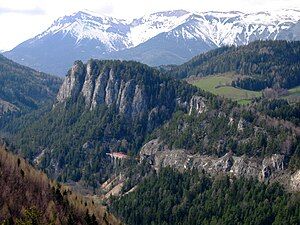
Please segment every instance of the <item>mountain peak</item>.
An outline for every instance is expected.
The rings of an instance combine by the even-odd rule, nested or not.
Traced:
[[[73,13],[72,15],[75,15],[73,16],[78,15],[92,16],[97,17],[109,17],[103,14],[98,13],[87,9],[84,9]]]
[[[194,12],[197,14],[205,14],[205,15],[207,14],[219,16],[229,16],[242,15],[246,13],[239,11],[206,11],[204,12]]]
[[[10,57],[16,61],[46,72],[57,73],[53,70],[44,70],[41,65],[49,62],[49,55],[55,59],[59,56],[62,61],[68,61],[59,72],[62,75],[66,73],[68,67],[77,59],[86,60],[90,58],[122,59],[135,60],[151,65],[172,64],[182,63],[194,56],[208,50],[225,45],[244,45],[257,40],[300,40],[300,36],[296,25],[300,18],[300,10],[287,10],[246,13],[235,11],[222,12],[218,11],[202,12],[191,12],[184,10],[173,10],[153,13],[129,21],[98,14],[87,10],[82,10],[67,16],[59,18],[45,32],[26,42],[15,48],[21,51],[18,57]],[[37,56],[31,56],[37,52],[42,52]],[[53,64],[50,68],[55,68],[58,66]],[[43,45],[45,50],[40,50]],[[24,49],[29,49],[25,54]]]
[[[189,11],[178,9],[180,10],[175,10],[163,11],[150,14],[150,16],[154,15],[168,17],[180,17],[189,13],[190,13]]]

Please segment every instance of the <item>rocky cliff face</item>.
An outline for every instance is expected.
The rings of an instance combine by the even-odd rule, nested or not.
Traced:
[[[190,101],[189,112],[190,116],[194,110],[197,114],[201,114],[207,111],[207,106],[205,102],[206,101],[205,98],[204,98],[200,96],[193,96]]]
[[[292,175],[290,179],[290,183],[289,183],[292,190],[295,191],[299,191],[300,189],[300,170],[297,171]]]
[[[81,91],[85,72],[83,63],[79,61],[76,61],[66,77],[60,89],[59,90],[57,97],[57,101],[60,102],[65,102],[69,97],[73,100],[77,99],[78,96]]]
[[[121,76],[116,74],[115,68],[111,67],[102,67],[91,59],[86,65],[79,61],[75,62],[59,91],[57,98],[57,103],[64,103],[69,99],[74,102],[81,96],[84,98],[86,108],[92,110],[98,105],[104,104],[108,106],[115,105],[118,112],[129,118],[133,118],[141,116],[147,111],[148,107],[146,99],[147,97],[142,86],[138,84],[134,79],[125,79]]]
[[[182,102],[180,96],[175,95],[176,90],[166,86],[166,81],[160,78],[154,76],[148,80],[140,77],[145,76],[150,76],[154,75],[140,75],[138,70],[133,72],[128,66],[128,71],[122,67],[129,62],[91,60],[85,65],[80,61],[76,61],[70,70],[63,83],[58,93],[56,105],[61,104],[65,104],[67,101],[76,102],[79,97],[83,97],[86,109],[93,110],[98,106],[103,104],[109,107],[115,107],[117,112],[130,119],[147,118],[151,131],[157,124],[161,123],[160,118],[167,118],[174,112],[176,105],[190,112],[195,111],[198,115],[208,110],[205,98],[198,96],[192,96],[188,101]]]
[[[285,184],[290,189],[294,191],[300,191],[300,170],[291,175],[287,168],[284,155],[276,154],[264,158],[248,157],[246,155],[240,156],[235,156],[231,153],[228,153],[221,157],[217,157],[213,156],[196,154],[192,155],[183,149],[171,149],[158,139],[154,139],[144,145],[140,152],[140,159],[141,161],[145,160],[157,170],[158,170],[162,167],[167,167],[169,166],[177,169],[180,171],[196,169],[200,171],[204,171],[212,175],[225,174],[238,177],[254,178],[264,182],[269,181],[278,180]],[[284,177],[284,180],[280,179]]]

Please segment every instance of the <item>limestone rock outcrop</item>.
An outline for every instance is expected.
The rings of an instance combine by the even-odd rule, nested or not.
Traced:
[[[299,191],[300,189],[300,170],[298,170],[293,174],[292,175],[290,179],[290,186],[293,191]]]
[[[284,173],[288,174],[286,168],[284,155],[276,154],[263,158],[249,157],[245,155],[239,156],[235,156],[231,153],[228,153],[221,157],[206,155],[195,154],[191,155],[185,149],[171,149],[158,139],[154,139],[145,144],[140,151],[140,159],[141,161],[145,160],[153,166],[157,170],[163,167],[172,167],[177,169],[180,171],[196,169],[200,171],[204,170],[206,172],[213,175],[226,174],[237,177],[255,178],[263,182],[268,181],[272,179],[276,179]],[[291,186],[293,190],[300,190],[300,173],[299,171],[291,176],[290,186]]]
[[[69,72],[69,73],[66,77],[62,85],[59,90],[57,97],[57,102],[61,103],[67,101],[68,98],[71,98],[72,100],[77,99],[82,88],[83,82],[85,78],[84,73],[85,75],[85,69],[83,63],[80,61],[76,61]]]
[[[193,96],[190,101],[189,112],[190,116],[194,110],[197,114],[201,114],[207,111],[207,106],[205,102],[206,101],[205,98],[204,98],[200,96]]]
[[[148,109],[146,92],[145,94],[142,86],[133,79],[124,80],[121,76],[117,76],[114,68],[102,68],[91,59],[85,66],[81,61],[76,61],[66,77],[62,86],[61,87],[57,96],[57,104],[63,103],[69,100],[76,102],[80,95],[84,98],[86,108],[92,110],[98,105],[104,104],[108,106],[115,105],[119,113],[121,113],[128,117],[138,117],[144,114]]]
[[[194,95],[183,101],[181,96],[171,87],[166,86],[166,81],[158,76],[149,68],[148,74],[139,75],[139,69],[143,73],[142,65],[133,65],[142,67],[134,70],[130,66],[126,67],[126,63],[115,61],[109,61],[89,60],[86,65],[80,61],[76,61],[68,73],[58,93],[55,106],[59,104],[65,104],[70,101],[74,103],[80,98],[84,98],[84,103],[87,110],[94,110],[97,106],[105,104],[108,107],[115,107],[117,113],[124,115],[127,119],[148,119],[148,129],[152,130],[158,125],[171,116],[177,106],[190,114],[195,111],[198,115],[208,111],[207,100],[201,96]],[[150,77],[144,78],[149,75]]]

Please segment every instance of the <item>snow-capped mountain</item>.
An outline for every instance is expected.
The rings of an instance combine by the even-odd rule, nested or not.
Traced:
[[[24,42],[4,55],[18,62],[46,72],[61,75],[66,74],[66,69],[77,59],[86,60],[90,58],[101,58],[130,59],[140,61],[151,65],[172,64],[179,64],[202,52],[226,45],[243,45],[255,40],[274,40],[278,39],[295,40],[300,40],[300,11],[294,10],[284,10],[273,12],[245,13],[235,11],[231,12],[205,12],[199,13],[180,10],[155,13],[131,20],[118,19],[85,11],[81,11],[58,19],[44,32],[29,40]]]
[[[195,22],[195,27],[197,27],[199,31],[198,33],[205,37],[207,37],[218,46],[229,45],[245,45],[252,41],[260,39],[277,39],[277,36],[283,31],[289,28],[300,20],[300,11],[290,10],[282,10],[284,11],[270,13],[268,12],[262,12],[250,14],[246,14],[239,12],[230,12],[226,13],[222,12],[205,12],[207,13],[192,15]]]
[[[128,36],[131,40],[134,47],[140,44],[145,42],[150,39],[161,33],[170,31],[186,21],[190,13],[186,11],[182,10],[177,10],[175,11],[170,11],[154,13],[143,17],[138,19],[134,19],[129,25],[130,29]]]
[[[115,51],[127,48],[132,47],[130,40],[126,36],[129,31],[129,27],[125,20],[121,20],[114,18],[110,17],[91,14],[84,11],[80,11],[69,16],[62,17],[57,20],[44,32],[31,40],[31,44],[46,37],[61,34],[64,38],[67,36],[72,37],[75,41],[75,45],[81,45],[83,41],[89,40],[93,40],[97,41],[99,46],[103,45],[106,51]]]
[[[129,22],[125,20],[100,15],[87,11],[80,11],[69,16],[62,17],[57,20],[44,32],[30,41],[33,43],[39,40],[53,35],[62,34],[64,38],[67,36],[74,38],[76,46],[87,40],[96,40],[99,44],[104,46],[105,52],[117,51],[134,47],[163,32],[166,32],[172,30],[187,19],[188,11],[179,11],[172,11],[152,14],[138,19],[135,19]],[[95,47],[99,49],[99,46]]]

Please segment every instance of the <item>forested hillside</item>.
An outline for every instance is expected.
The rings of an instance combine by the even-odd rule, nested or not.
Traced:
[[[154,135],[164,141],[171,147],[179,149],[182,148],[194,153],[222,156],[228,152],[232,152],[237,155],[257,156],[261,157],[272,154],[284,154],[291,157],[297,150],[297,155],[300,148],[300,143],[298,139],[299,135],[297,126],[292,126],[294,129],[287,124],[275,122],[256,112],[251,110],[250,107],[242,109],[234,106],[229,111],[225,104],[215,109],[212,108],[204,112],[199,115],[195,114],[188,115],[182,112],[176,113],[173,118]]]
[[[235,103],[202,91],[186,83],[166,76],[158,71],[140,63],[130,62],[90,60],[87,64],[77,61],[69,72],[57,95],[57,101],[52,110],[41,117],[33,117],[28,119],[33,123],[25,123],[21,120],[12,127],[7,127],[6,132],[12,132],[12,141],[22,154],[47,172],[51,176],[65,182],[71,180],[76,181],[85,180],[89,186],[97,187],[110,177],[113,167],[109,158],[105,153],[114,152],[122,152],[131,156],[137,155],[143,144],[152,139],[159,139],[171,149],[183,149],[189,154],[203,154],[217,157],[221,157],[228,153],[238,156],[257,157],[261,159],[278,153],[284,160],[284,170],[289,164],[296,170],[300,168],[299,139],[299,130],[294,124],[290,125],[276,119],[271,119],[250,106],[245,108],[239,106]]]
[[[199,90],[185,83],[160,75],[158,71],[140,63],[132,62],[90,60],[86,65],[77,61],[69,72],[57,96],[57,102],[51,111],[40,118],[32,117],[32,124],[24,123],[22,120],[15,124],[19,129],[15,131],[14,127],[8,127],[5,132],[15,132],[15,136],[11,140],[22,153],[32,161],[37,157],[41,158],[39,166],[47,171],[50,175],[63,181],[84,179],[92,182],[88,184],[96,185],[105,181],[110,173],[111,165],[106,153],[113,151],[117,151],[133,155],[137,153],[145,140],[146,136],[169,119],[178,108],[185,110],[189,101],[194,93],[203,93]]]
[[[55,98],[58,89],[62,82],[60,78],[52,76],[39,72],[27,67],[18,64],[0,55],[0,117],[4,114],[10,112],[22,111],[26,111],[36,109],[43,104],[49,102]]]
[[[300,42],[298,41],[293,42],[281,41],[256,41],[244,46],[234,47],[223,47],[195,57],[188,62],[169,71],[169,74],[179,78],[184,78],[192,76],[204,76],[221,73],[230,72],[234,72],[242,76],[237,80],[232,83],[233,86],[250,90],[261,90],[268,87],[279,88],[291,88],[300,85]]]
[[[293,123],[299,127],[300,123],[300,102],[293,103],[289,103],[287,100],[283,99],[269,99],[271,100],[266,99],[262,99],[262,100],[258,102],[253,106],[255,107],[260,111],[274,118],[279,118]]]
[[[124,20],[83,11],[59,18],[47,30],[4,54],[22,64],[48,71],[56,71],[65,78],[56,77],[13,62],[0,54],[0,225],[211,225],[300,225],[300,32],[300,10],[288,9],[275,12],[244,13],[239,11],[221,12],[212,11],[200,13],[181,10],[164,11],[129,20]],[[40,9],[25,9],[26,19],[48,17],[50,4]],[[5,11],[8,17],[25,11],[12,6]],[[60,10],[75,3],[71,1],[67,4],[59,3]]]
[[[49,180],[45,174],[36,170],[23,159],[7,152],[6,148],[1,146],[0,149],[0,185],[1,189],[0,196],[0,224],[33,224],[37,225],[48,224],[83,224],[87,225],[106,224],[117,224],[117,220],[111,215],[105,212],[105,208],[97,203],[74,192],[70,189],[55,182]]]
[[[200,174],[196,171],[181,173],[172,169],[168,168],[163,170],[158,174],[154,174],[142,182],[135,191],[123,196],[119,199],[115,198],[112,205],[111,210],[118,215],[129,225],[155,224],[160,225],[176,224],[187,225],[196,225],[200,224],[207,225],[230,225],[234,224],[261,225],[271,224],[276,225],[295,225],[299,224],[300,218],[300,198],[299,194],[293,194],[285,193],[282,187],[276,184],[268,185],[262,184],[255,180],[238,179],[227,177],[222,177],[212,178],[205,174]]]

